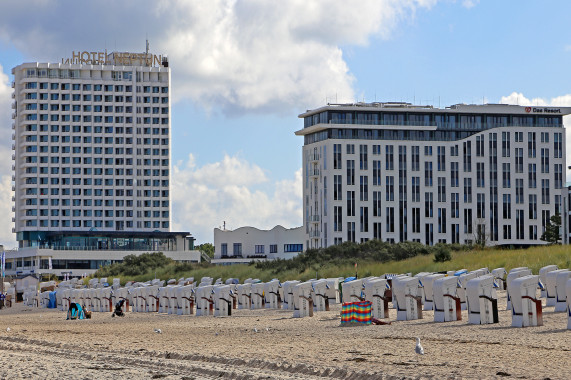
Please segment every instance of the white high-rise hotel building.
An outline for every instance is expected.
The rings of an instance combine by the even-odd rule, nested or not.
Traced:
[[[539,240],[550,217],[561,210],[565,168],[565,134],[561,116],[571,113],[570,107],[527,107],[508,105],[456,105],[443,109],[399,103],[359,103],[329,105],[303,113],[304,127],[295,134],[304,137],[303,156],[303,199],[306,248],[325,247],[347,241],[363,242],[372,239],[395,242],[416,241],[429,245],[440,242],[453,243],[482,242],[491,245],[531,245],[544,243]]]
[[[120,260],[127,251],[187,251],[187,233],[171,233],[170,171],[171,145],[170,72],[166,58],[147,54],[74,52],[71,58],[58,63],[25,63],[13,68],[13,150],[14,230],[21,250],[31,247],[48,248],[54,252],[33,252],[37,256],[50,255],[69,248],[79,251],[75,257],[60,257],[61,261],[54,264],[62,269],[95,269],[106,262]],[[37,267],[38,263],[22,252],[23,261],[13,263],[17,268]],[[123,250],[121,255],[80,254],[81,250]]]

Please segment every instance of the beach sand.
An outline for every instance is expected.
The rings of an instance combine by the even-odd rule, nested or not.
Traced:
[[[462,312],[462,322],[433,323],[433,312],[425,310],[423,319],[414,321],[396,321],[396,310],[390,309],[392,325],[340,326],[340,305],[334,305],[330,312],[316,312],[312,318],[294,319],[291,311],[273,310],[234,310],[231,317],[203,317],[129,312],[124,318],[112,318],[110,313],[93,313],[92,320],[66,321],[66,312],[28,307],[18,304],[14,308],[0,310],[0,379],[38,379],[59,378],[92,379],[106,378],[123,379],[311,379],[336,378],[341,379],[468,378],[571,379],[571,330],[566,330],[566,313],[553,313],[553,307],[544,308],[544,326],[528,328],[511,328],[511,313],[505,310],[505,292],[500,292],[500,323],[488,325],[467,325],[467,311]],[[415,355],[415,336],[420,337],[425,352],[424,356]],[[161,329],[161,334],[155,333],[153,329]]]

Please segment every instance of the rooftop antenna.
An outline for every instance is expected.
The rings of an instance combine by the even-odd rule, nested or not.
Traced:
[[[146,43],[146,53],[148,56],[149,50],[149,41],[147,36]]]

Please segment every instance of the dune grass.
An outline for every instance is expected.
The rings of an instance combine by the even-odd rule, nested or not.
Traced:
[[[293,269],[276,273],[271,269],[260,269],[251,264],[244,264],[224,266],[206,264],[180,264],[172,263],[156,269],[152,269],[135,276],[118,276],[123,284],[127,281],[146,281],[156,277],[164,280],[172,278],[194,277],[197,282],[202,277],[223,278],[237,278],[242,281],[248,278],[258,278],[263,281],[268,281],[275,277],[282,281],[291,280],[306,280],[314,278],[343,277],[353,276],[357,272],[359,277],[376,276],[386,273],[416,273],[425,271],[430,272],[464,269],[473,270],[485,267],[491,269],[503,267],[507,270],[516,267],[529,267],[535,275],[545,265],[555,264],[562,268],[571,268],[571,245],[555,245],[522,249],[497,249],[491,248],[452,252],[452,261],[434,263],[434,255],[419,255],[408,259],[383,263],[371,261],[357,261],[357,269],[354,265],[356,260],[347,259],[337,264],[325,262],[311,264],[301,271]]]

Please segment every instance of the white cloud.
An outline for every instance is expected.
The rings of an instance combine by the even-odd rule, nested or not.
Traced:
[[[173,69],[174,97],[187,97],[204,106],[229,113],[258,112],[286,113],[322,105],[327,97],[337,96],[338,102],[354,100],[353,78],[343,57],[340,45],[364,45],[375,35],[386,39],[400,22],[413,18],[418,8],[431,8],[437,0],[401,0],[315,1],[295,0],[278,2],[254,0],[201,0],[123,1],[102,0],[97,2],[57,2],[37,1],[33,4],[18,2],[4,4],[0,19],[0,38],[12,44],[31,59],[56,61],[71,54],[71,50],[112,50],[115,46],[120,50],[143,51],[145,34],[150,37],[152,52],[168,54]]]
[[[510,95],[502,97],[498,103],[507,104],[512,104],[526,106],[526,105],[533,106],[550,106],[571,107],[571,94],[563,95],[547,99],[537,97],[532,99],[525,97],[523,93],[513,92]],[[571,165],[571,116],[563,116],[563,122],[566,127],[566,164],[567,166]],[[571,171],[564,167],[564,170],[567,170],[566,179],[567,182],[571,182]]]
[[[12,210],[13,203],[11,199],[12,195],[11,184],[11,146],[12,142],[11,135],[12,130],[10,126],[12,125],[11,113],[12,113],[11,105],[12,101],[11,97],[12,91],[8,76],[4,73],[2,65],[0,63],[0,127],[0,157],[4,157],[0,162],[0,244],[2,244],[7,248],[13,248],[15,245],[15,235],[11,232],[13,225],[11,219],[13,215]]]
[[[193,155],[189,155],[188,162],[178,162],[174,167],[172,178],[173,230],[180,231],[189,231],[197,238],[199,243],[213,241],[213,229],[222,225],[225,220],[227,228],[237,228],[243,226],[253,226],[267,230],[279,224],[287,228],[302,226],[302,185],[301,168],[296,172],[293,178],[279,181],[269,185],[272,190],[265,192],[256,188],[259,184],[268,182],[263,169],[256,165],[250,163],[238,156],[226,156],[219,162],[206,164],[198,168],[195,164]]]
[[[472,8],[479,4],[479,1],[481,0],[463,0],[462,3],[463,6],[468,9]]]

